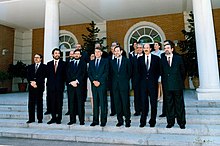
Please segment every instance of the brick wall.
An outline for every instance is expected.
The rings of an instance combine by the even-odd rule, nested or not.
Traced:
[[[32,46],[32,63],[33,61],[33,56],[35,53],[39,53],[43,54],[44,42],[44,29],[42,28],[38,28],[40,29],[33,29],[33,34],[32,41],[33,39]],[[64,26],[60,26],[60,30],[65,30],[70,32],[74,34],[80,44],[83,44],[82,35],[83,34],[87,35],[88,33],[86,29],[89,25],[90,24],[79,24],[77,25],[72,25]]]
[[[13,63],[14,46],[14,36],[15,30],[12,28],[6,26],[0,25],[0,70],[3,71],[7,71],[9,66],[9,64]],[[8,90],[11,91],[11,81],[7,81],[4,86],[8,87]],[[6,49],[8,50],[5,55],[2,55],[2,49]]]
[[[162,29],[165,34],[166,38],[172,40],[179,40],[184,39],[183,34],[182,36],[181,30],[184,29],[184,18],[182,13],[180,14],[174,14],[155,16],[146,17],[130,19],[119,20],[107,21],[107,42],[110,47],[112,41],[118,41],[124,48],[124,38],[126,34],[130,27],[139,22],[144,21],[151,22],[157,25]]]

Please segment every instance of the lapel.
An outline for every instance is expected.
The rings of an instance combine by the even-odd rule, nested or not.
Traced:
[[[117,59],[114,59],[112,65],[113,63],[113,69],[116,71],[114,72],[118,72],[117,65]]]
[[[122,57],[120,67],[118,72],[122,72],[121,71],[124,66],[125,62],[123,55]],[[117,62],[116,65],[117,67]]]

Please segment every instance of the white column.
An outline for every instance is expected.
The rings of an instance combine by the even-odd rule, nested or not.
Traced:
[[[196,43],[197,47],[198,63],[199,71],[200,85],[198,89],[197,90],[197,95],[199,100],[220,100],[220,86],[219,77],[218,64],[216,46],[214,27],[213,20],[211,2],[211,0],[193,0],[193,8],[195,27]]]
[[[44,43],[44,63],[46,63],[52,59],[52,55],[51,53],[54,48],[58,48],[59,46],[59,1],[61,0],[45,0],[46,2],[45,18]]]

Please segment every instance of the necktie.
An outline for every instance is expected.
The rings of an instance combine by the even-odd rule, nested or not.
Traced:
[[[118,72],[120,69],[120,61],[121,60],[117,59],[117,64]]]
[[[56,74],[57,68],[57,61],[55,61],[54,66],[54,70]]]
[[[147,55],[147,59],[146,66],[147,72],[149,69],[149,60]]]
[[[38,64],[36,64],[35,69],[35,74],[37,72],[38,68]]]
[[[99,59],[96,59],[96,63],[95,66],[97,70],[99,66]]]
[[[170,59],[170,57],[168,57],[168,61],[167,59],[169,66],[171,66],[170,62],[171,64]]]

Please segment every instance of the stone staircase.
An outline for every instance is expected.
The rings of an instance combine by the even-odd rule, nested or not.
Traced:
[[[202,146],[200,145],[211,146],[220,145],[220,101],[198,101],[195,96],[195,91],[191,90],[185,90],[186,121],[187,119],[186,129],[180,129],[177,124],[171,129],[166,129],[166,118],[157,118],[157,122],[156,127],[152,128],[148,125],[143,128],[139,128],[139,122],[140,116],[136,117],[132,116],[131,121],[131,127],[129,128],[114,126],[117,122],[116,116],[112,117],[108,116],[108,121],[106,127],[103,128],[99,126],[92,127],[88,126],[92,123],[92,111],[89,99],[86,103],[86,125],[80,126],[78,120],[75,125],[68,126],[69,116],[65,116],[67,109],[67,101],[65,97],[64,102],[64,107],[62,125],[55,124],[47,125],[46,122],[50,120],[50,115],[45,115],[42,124],[35,123],[25,124],[28,119],[27,108],[27,98],[28,94],[26,93],[0,94],[0,137],[15,137],[20,138],[41,139],[58,140],[82,142],[105,143],[116,144],[139,145],[174,145],[172,146],[181,145],[189,145]],[[158,102],[158,116],[161,112],[162,104]],[[131,97],[131,112],[133,115],[133,97]]]

